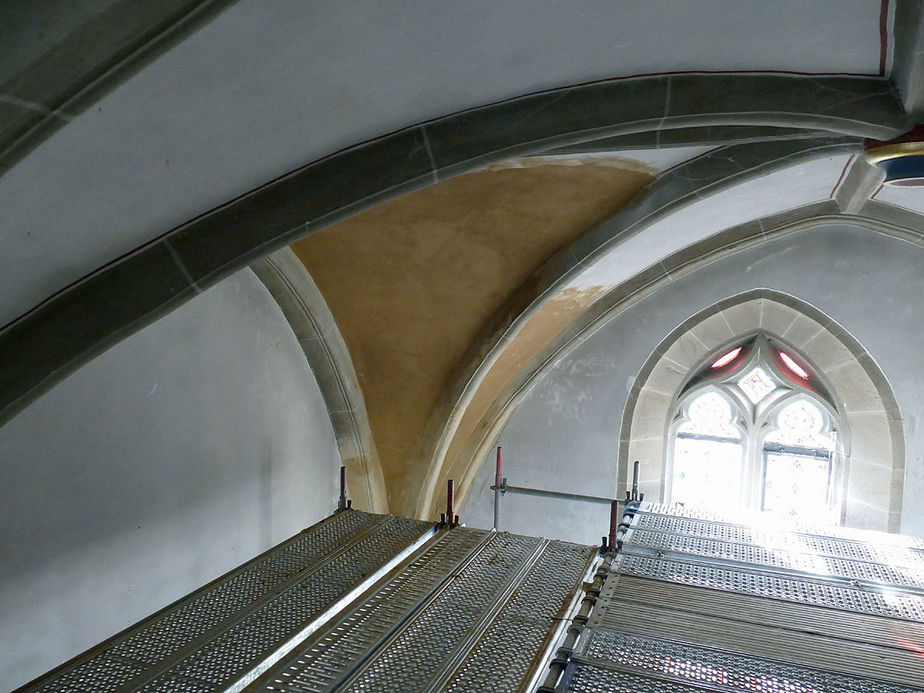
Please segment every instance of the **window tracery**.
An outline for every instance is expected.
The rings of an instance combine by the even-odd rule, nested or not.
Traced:
[[[677,400],[670,433],[666,485],[667,495],[672,502],[708,503],[729,508],[750,507],[823,522],[839,522],[841,505],[837,412],[820,380],[799,356],[760,335],[713,356],[689,381]]]

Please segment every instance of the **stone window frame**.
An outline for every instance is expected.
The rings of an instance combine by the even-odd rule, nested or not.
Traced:
[[[766,473],[762,466],[766,436],[772,432],[768,427],[781,410],[794,401],[807,398],[823,415],[826,429],[835,432],[829,491],[834,492],[832,499],[840,524],[844,519],[846,483],[844,450],[849,449],[849,427],[829,394],[830,386],[822,374],[816,372],[809,360],[790,344],[760,331],[732,342],[713,352],[696,367],[692,368],[679,389],[669,413],[668,435],[660,494],[670,501],[676,440],[680,428],[687,420],[686,411],[695,399],[706,392],[714,392],[727,402],[734,417],[733,426],[740,432],[742,455],[742,494],[747,496],[746,507],[758,510]],[[734,386],[734,382],[756,367],[764,369],[783,389],[777,389],[756,404]],[[772,353],[779,349],[797,356],[810,370],[811,381],[805,383],[786,375],[786,366],[776,363]],[[710,365],[735,346],[744,351],[730,362],[728,368],[712,373]]]
[[[851,434],[843,450],[844,493],[843,523],[848,526],[896,532],[900,529],[905,462],[905,444],[900,412],[891,385],[872,357],[854,336],[818,309],[790,295],[770,289],[756,289],[717,302],[683,322],[658,344],[643,366],[631,387],[622,418],[618,463],[618,489],[627,489],[630,461],[641,461],[640,489],[650,501],[662,499],[669,429],[675,401],[691,373],[711,354],[760,332],[792,347],[812,364],[813,369],[824,377],[831,398]]]

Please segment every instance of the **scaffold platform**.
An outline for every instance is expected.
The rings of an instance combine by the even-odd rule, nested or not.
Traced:
[[[630,499],[618,505],[608,542],[596,547],[493,531],[355,511],[345,502],[337,513],[20,689],[24,693],[207,693],[448,692],[457,693],[924,693],[924,541],[896,535],[785,522],[759,514],[734,516],[682,506],[668,506]]]

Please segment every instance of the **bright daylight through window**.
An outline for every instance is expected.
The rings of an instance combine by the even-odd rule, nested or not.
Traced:
[[[746,508],[766,510],[814,522],[840,523],[842,501],[840,489],[843,476],[839,456],[837,414],[824,389],[799,355],[784,350],[763,336],[720,353],[689,381],[677,402],[671,424],[666,495],[671,502],[704,504],[725,509]]]

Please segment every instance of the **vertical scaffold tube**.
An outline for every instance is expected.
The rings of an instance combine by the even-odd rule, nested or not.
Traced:
[[[620,519],[618,504],[618,500],[613,500],[611,504],[610,522],[609,531],[608,545],[611,550],[614,550],[617,546],[617,536]]]
[[[502,473],[502,447],[498,446],[496,452],[496,466],[494,498],[493,527],[494,530],[499,530],[500,507],[501,497],[501,488],[503,484]]]
[[[349,507],[346,492],[346,466],[340,466],[340,495],[337,508],[339,512],[346,509]]]
[[[633,467],[633,478],[631,500],[636,501],[639,499],[639,470],[640,464],[638,460],[635,460]]]
[[[455,525],[454,504],[454,481],[450,479],[447,484],[447,508],[446,513],[447,523],[451,526]]]

